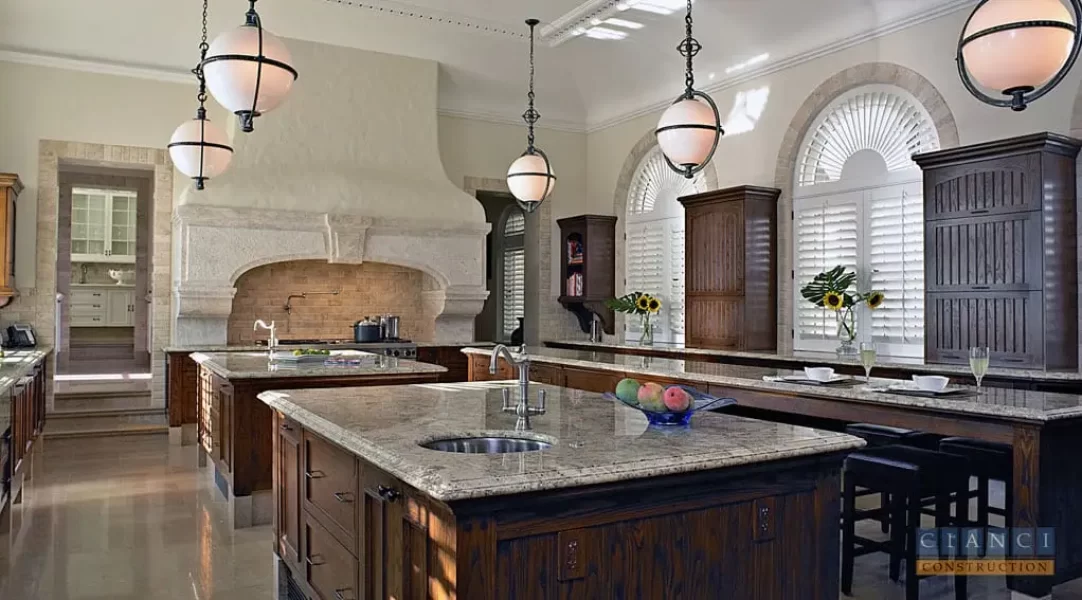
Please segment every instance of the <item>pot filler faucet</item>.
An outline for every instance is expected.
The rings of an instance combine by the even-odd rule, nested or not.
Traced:
[[[516,431],[527,431],[531,429],[530,420],[530,415],[543,415],[546,411],[546,390],[538,390],[539,406],[535,407],[529,407],[529,376],[530,360],[525,345],[518,348],[518,358],[504,344],[499,344],[492,351],[489,368],[490,374],[496,374],[498,369],[498,361],[501,354],[509,364],[514,366],[518,369],[519,397],[517,403],[513,408],[510,404],[510,390],[505,388],[503,392],[502,412],[514,412],[518,417],[515,428]]]
[[[275,321],[273,321],[268,325],[262,320],[257,320],[254,324],[253,331],[257,331],[261,328],[271,331],[270,332],[268,344],[269,353],[272,355],[278,344]]]

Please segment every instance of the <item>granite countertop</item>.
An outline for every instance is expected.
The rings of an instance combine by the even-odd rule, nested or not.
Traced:
[[[825,366],[860,366],[858,358],[842,358],[831,352],[795,351],[785,354],[769,352],[687,348],[680,344],[658,344],[647,347],[634,344],[600,343],[576,340],[554,340],[545,343],[567,345],[582,349],[617,352],[652,350],[682,354],[690,358],[728,357],[788,362],[801,368],[810,363]],[[929,364],[918,358],[883,357],[876,362],[879,367],[904,369],[911,372],[972,377],[969,365],[941,364]],[[1002,377],[1022,380],[1047,381],[1082,382],[1082,371],[1048,370],[990,367],[986,377]]]
[[[268,347],[259,345],[182,345],[165,347],[161,350],[166,353],[180,353],[211,352],[215,353],[230,352],[266,352]],[[298,345],[280,344],[280,348],[299,348],[351,350],[364,350],[368,348],[383,346],[383,343],[358,343],[349,342],[337,344],[302,344]],[[446,347],[451,348],[480,347],[490,347],[496,344],[488,342],[410,342],[418,348]]]
[[[52,351],[52,347],[39,345],[37,348],[24,350],[4,349],[4,356],[0,365],[0,433],[9,428],[11,415],[9,390],[16,385],[19,380],[31,373],[33,367],[45,359]]]
[[[591,351],[531,347],[527,349],[532,362],[604,370],[630,374],[643,379],[654,377],[683,379],[695,384],[716,385],[762,392],[774,391],[792,395],[833,400],[929,409],[948,413],[977,415],[1037,422],[1082,418],[1082,395],[987,387],[983,388],[979,397],[952,398],[927,398],[875,392],[863,385],[854,387],[820,386],[769,381],[764,381],[764,377],[776,377],[803,372],[779,368],[757,367],[708,362],[659,358]],[[466,348],[463,353],[491,356],[491,349]],[[872,377],[872,386],[881,386],[898,381]],[[967,381],[961,379],[950,384],[955,387]]]
[[[848,435],[707,412],[694,417],[689,428],[650,428],[642,413],[593,393],[541,385],[531,386],[531,397],[540,389],[547,390],[547,414],[531,417],[533,432],[514,433],[515,414],[501,412],[502,390],[513,385],[509,381],[384,387],[274,391],[258,394],[263,402],[439,501],[451,501],[573,487],[724,468],[855,449],[864,445],[863,440]],[[527,437],[554,443],[548,450],[500,455],[468,455],[423,449],[417,443],[437,439],[489,435]],[[394,397],[394,410],[388,410],[388,397]]]
[[[448,372],[446,368],[436,365],[364,352],[347,350],[332,351],[331,357],[346,357],[360,359],[360,364],[326,364],[319,362],[298,364],[280,361],[270,362],[266,350],[262,352],[228,352],[192,353],[193,360],[218,375],[227,379],[254,379],[324,377],[357,377],[370,376],[440,374]]]

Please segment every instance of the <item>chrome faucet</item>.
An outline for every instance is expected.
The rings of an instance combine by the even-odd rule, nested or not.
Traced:
[[[498,369],[498,360],[502,355],[509,364],[515,366],[518,371],[519,395],[517,403],[513,408],[510,403],[510,390],[505,388],[503,392],[502,412],[514,412],[518,417],[515,427],[516,431],[525,431],[531,429],[529,416],[546,414],[546,395],[544,390],[539,391],[539,405],[535,407],[529,407],[529,382],[530,360],[525,345],[518,348],[518,358],[504,344],[499,344],[492,351],[489,368],[490,374],[496,374]]]
[[[266,329],[270,331],[268,343],[269,353],[272,355],[278,344],[278,341],[276,333],[276,326],[274,320],[268,325],[261,319],[254,322],[253,331],[257,331],[261,328]]]

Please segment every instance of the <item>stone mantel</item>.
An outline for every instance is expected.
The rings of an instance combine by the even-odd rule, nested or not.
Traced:
[[[474,321],[488,295],[485,284],[484,247],[490,224],[465,222],[449,223],[422,219],[380,218],[298,211],[282,211],[182,204],[174,211],[174,299],[176,343],[224,343],[237,278],[258,266],[293,260],[323,260],[334,263],[359,264],[368,261],[411,267],[426,274],[425,303],[436,320],[435,341],[472,342]]]

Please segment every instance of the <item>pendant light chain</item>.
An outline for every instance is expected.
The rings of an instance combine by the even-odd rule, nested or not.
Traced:
[[[524,121],[528,124],[528,141],[527,152],[533,154],[535,150],[535,124],[540,120],[541,116],[535,107],[535,94],[534,90],[535,70],[535,49],[534,30],[538,22],[533,19],[527,22],[530,27],[529,78],[528,107],[523,116]]]
[[[693,36],[692,0],[688,0],[687,5],[687,12],[685,17],[686,31],[686,38],[677,48],[681,55],[686,58],[686,75],[685,79],[686,87],[684,97],[690,99],[694,97],[694,85],[695,81],[693,69],[693,59],[701,49],[701,45]]]
[[[247,22],[257,27],[258,35],[258,57],[255,84],[253,96],[251,112],[248,118],[248,126],[251,127],[251,120],[260,114],[256,111],[262,79],[264,58],[264,39],[261,19],[255,9],[256,0],[249,0],[250,4],[250,8],[246,16]]]
[[[208,6],[209,0],[203,0],[201,40],[199,45],[200,55],[200,61],[193,70],[199,82],[199,89],[197,95],[199,106],[197,110],[197,119],[200,125],[199,166],[199,172],[194,179],[196,183],[196,189],[201,190],[205,188],[205,178],[204,174],[206,130],[206,112],[205,103],[207,99],[207,95],[205,75],[202,66],[209,48],[208,39]]]

